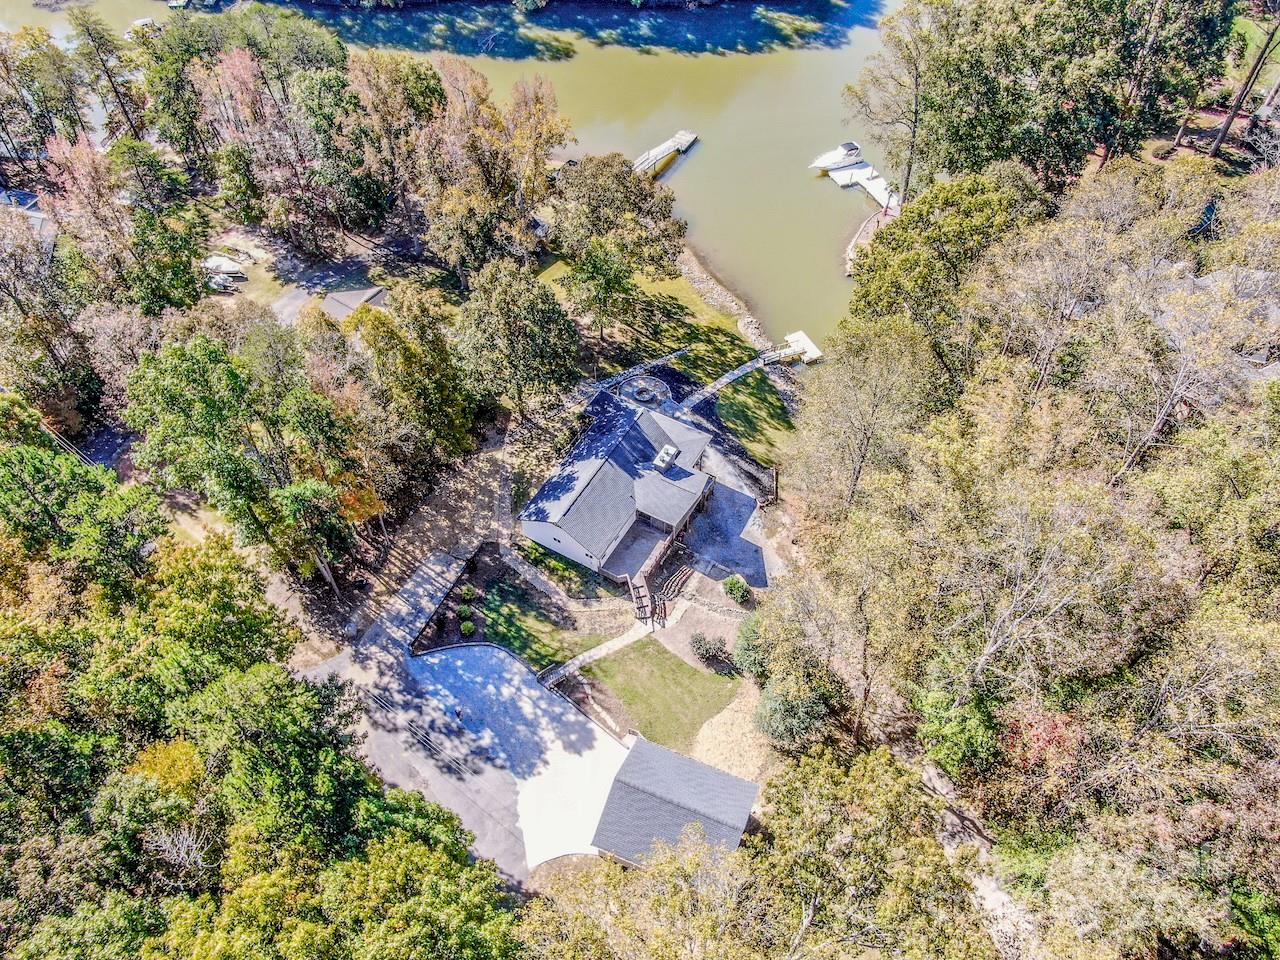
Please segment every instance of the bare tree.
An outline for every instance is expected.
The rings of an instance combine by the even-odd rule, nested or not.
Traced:
[[[881,21],[881,33],[884,49],[872,57],[855,83],[845,87],[844,98],[854,116],[868,122],[873,140],[885,147],[889,164],[900,172],[899,185],[903,203],[911,198],[923,130],[925,110],[924,96],[925,68],[933,40],[929,6],[919,0],[912,0],[905,7]]]
[[[1280,46],[1280,0],[1263,0],[1259,5],[1271,19],[1271,23],[1246,76],[1240,85],[1231,107],[1209,151],[1209,156],[1217,157],[1246,99],[1252,91],[1264,67]]]

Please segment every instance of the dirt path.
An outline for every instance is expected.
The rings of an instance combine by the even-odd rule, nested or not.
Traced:
[[[995,875],[992,851],[994,842],[981,823],[962,806],[954,783],[932,763],[925,761],[922,768],[922,781],[926,789],[945,802],[939,839],[948,855],[954,856],[962,846],[973,845],[978,851],[978,869],[969,875],[974,900],[987,917],[986,927],[1003,960],[1045,960],[1046,954],[1038,934],[1037,925],[1030,911],[1007,891]]]

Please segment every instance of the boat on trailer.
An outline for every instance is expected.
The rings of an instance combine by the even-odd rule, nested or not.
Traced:
[[[837,147],[821,154],[812,161],[808,168],[826,172],[862,162],[862,152],[859,144],[853,141],[849,141],[841,144]]]

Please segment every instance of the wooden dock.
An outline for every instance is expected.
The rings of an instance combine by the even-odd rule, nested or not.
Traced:
[[[657,176],[673,158],[688,151],[698,139],[697,134],[687,130],[681,130],[659,145],[647,151],[634,161],[633,168],[637,173],[652,173]]]

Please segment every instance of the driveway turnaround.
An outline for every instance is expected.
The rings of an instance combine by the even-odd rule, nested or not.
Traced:
[[[561,696],[541,685],[532,671],[507,651],[481,644],[452,647],[414,658],[386,632],[372,628],[349,650],[306,672],[315,680],[331,675],[351,682],[370,707],[363,723],[365,757],[389,785],[420,791],[458,813],[476,839],[473,849],[478,856],[493,859],[508,880],[522,885],[534,866],[563,855],[595,853],[591,840],[615,776],[628,750]]]

